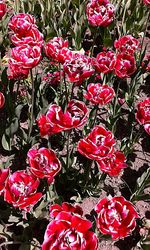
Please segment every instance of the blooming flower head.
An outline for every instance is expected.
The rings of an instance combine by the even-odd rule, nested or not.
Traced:
[[[27,77],[28,73],[29,73],[29,69],[31,69],[37,65],[40,62],[41,58],[41,48],[37,46],[32,47],[28,45],[23,45],[13,48],[11,51],[11,58],[9,59],[8,68],[8,77],[14,79],[12,78],[17,79]]]
[[[53,179],[61,169],[61,164],[59,160],[57,158],[53,150],[51,149],[43,148],[37,149],[33,149],[31,148],[28,152],[28,154],[27,154],[31,172],[36,176],[39,178],[48,178],[49,182],[51,181],[52,183]]]
[[[112,98],[115,96],[115,92],[114,92],[113,88],[112,88],[107,85],[102,85],[99,83],[93,84],[95,83],[91,83],[89,84],[88,84],[87,88],[87,92],[84,93],[84,98],[85,98],[91,102],[92,103],[96,105],[97,104],[101,105],[105,105],[111,102]]]
[[[13,16],[10,21],[8,25],[11,30],[15,33],[22,35],[24,35],[28,32],[34,27],[34,28],[38,28],[37,27],[35,24],[35,19],[32,15],[23,13],[19,13],[19,14]]]
[[[124,238],[127,236],[135,229],[136,225],[136,218],[138,218],[139,217],[132,203],[128,201],[123,197],[113,197],[113,199],[110,195],[108,198],[104,198],[98,202],[98,203],[95,208],[95,212],[96,211],[98,215],[97,220],[97,226],[101,233],[111,235],[113,240]]]
[[[42,47],[44,43],[43,36],[43,35],[36,27],[32,26],[32,27],[29,31],[21,33],[21,32],[19,33],[15,33],[11,35],[10,34],[10,39],[12,43],[16,46],[22,46],[26,45]]]
[[[6,12],[7,8],[7,7],[4,1],[2,0],[3,1],[0,0],[0,21],[2,19]]]
[[[45,52],[48,58],[52,59],[60,63],[63,63],[72,56],[72,52],[68,49],[68,42],[67,40],[63,40],[63,38],[61,37],[55,37],[49,41],[45,46]]]
[[[114,137],[111,131],[107,131],[104,127],[99,125],[100,126],[95,126],[91,132],[83,139],[80,139],[80,140],[77,147],[78,150],[81,154],[90,159],[99,161],[100,160],[107,157],[111,156],[114,150],[114,148],[115,142]]]
[[[114,73],[120,78],[127,78],[131,76],[136,70],[136,62],[134,56],[124,53],[121,53],[117,55],[116,58],[113,63],[114,63]]]
[[[5,168],[7,169],[0,169],[0,195],[3,194],[5,187],[6,181],[9,175],[9,171],[10,173],[9,168]]]
[[[40,132],[41,136],[50,135],[56,133],[58,133],[65,130],[69,130],[75,128],[79,128],[85,124],[87,120],[88,112],[88,110],[86,106],[83,102],[75,100],[71,100],[68,104],[67,108],[65,113],[63,112],[61,107],[55,104],[50,105],[49,109],[46,115],[45,116],[43,115],[37,120],[40,130]]]
[[[10,175],[8,179],[7,180],[5,188],[4,197],[5,201],[11,204],[16,208],[23,209],[28,212],[29,212],[34,205],[41,199],[42,195],[42,193],[38,192],[37,194],[37,189],[39,185],[39,180],[32,175],[23,170],[19,171],[17,171]]]
[[[150,0],[143,0],[144,4],[149,5],[150,5]]]
[[[42,250],[67,249],[66,250],[72,249],[79,250],[97,250],[98,248],[98,243],[97,236],[89,229],[92,227],[92,223],[88,220],[84,219],[80,216],[75,214],[71,214],[70,212],[60,212],[55,218],[55,219],[50,222],[47,227],[44,238],[44,241],[42,245]]]
[[[125,162],[125,157],[123,153],[119,151],[114,152],[111,156],[112,157],[107,157],[97,162],[100,169],[102,171],[109,174],[111,176],[118,176],[121,171],[126,167],[127,167],[126,163]]]
[[[97,56],[95,61],[94,64],[96,71],[101,72],[105,74],[109,73],[113,71],[113,63],[112,65],[114,58],[115,60],[115,55],[113,51],[109,50],[111,51],[109,51],[105,52],[107,51],[100,52]]]
[[[131,35],[128,35],[124,36],[115,41],[114,45],[117,50],[122,53],[127,53],[131,55],[134,54],[134,53],[139,46],[139,44],[138,40]]]
[[[144,125],[144,128],[146,132],[150,135],[150,97],[147,98],[143,101],[138,104],[137,109],[136,118],[138,122],[142,125]]]
[[[5,102],[5,98],[2,92],[0,92],[0,109],[4,106]]]
[[[88,21],[90,25],[95,26],[102,26],[106,27],[111,23],[112,23],[114,16],[114,12],[115,10],[113,5],[107,0],[90,0],[90,1],[87,6],[86,11]]]
[[[80,206],[75,204],[76,205],[69,204],[71,203],[63,202],[61,206],[57,204],[55,204],[50,206],[50,217],[51,217],[55,218],[60,212],[65,211],[63,212],[68,212],[72,214],[76,214],[81,216],[83,215],[83,211],[81,207]]]
[[[94,72],[93,64],[92,59],[82,54],[76,53],[74,54],[73,54],[71,58],[65,62],[63,66],[64,66],[64,70],[67,75],[69,81],[77,84],[81,84],[83,81],[85,79],[91,76]]]

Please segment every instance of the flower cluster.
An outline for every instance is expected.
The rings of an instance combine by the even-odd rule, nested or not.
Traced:
[[[106,27],[111,23],[112,23],[114,16],[114,6],[107,0],[90,0],[89,4],[87,6],[86,12],[89,24],[93,26],[101,26]]]
[[[35,20],[33,16],[29,14],[20,13],[12,17],[11,21],[9,23],[9,27],[12,32],[13,33],[9,36],[12,42],[16,47],[11,50],[11,56],[9,60],[8,69],[8,77],[11,79],[19,79],[27,77],[29,73],[29,70],[36,66],[40,61],[42,57],[41,52],[41,48],[43,45],[43,35],[39,32],[35,23]]]
[[[45,233],[43,245],[42,243],[42,250],[65,249],[87,250],[91,249],[96,250],[98,249],[98,240],[96,234],[95,234],[91,231],[90,230],[92,226],[92,223],[88,220],[82,218],[83,211],[82,210],[79,206],[74,206],[67,203],[62,203],[62,207],[56,204],[51,207],[50,210],[51,211],[50,215],[54,218],[48,225]]]
[[[77,148],[80,153],[86,157],[93,160],[96,160],[100,169],[101,170],[107,173],[111,176],[115,176],[118,175],[123,168],[126,167],[125,161],[125,157],[123,153],[119,151],[114,151],[115,140],[113,135],[111,131],[106,130],[103,126],[97,125],[99,126],[95,126],[92,130],[84,139],[80,139]]]
[[[139,103],[137,107],[137,111],[136,116],[137,121],[142,125],[144,125],[144,128],[146,132],[150,135],[150,97],[148,98],[147,98],[142,102]]]
[[[65,130],[69,130],[75,128],[79,128],[85,124],[87,120],[88,112],[88,110],[86,106],[83,102],[75,100],[71,100],[68,104],[67,108],[65,113],[63,112],[61,107],[55,104],[50,105],[49,109],[46,115],[41,115],[37,121],[40,129],[40,132],[41,136],[50,135],[56,133],[58,133]]]
[[[95,208],[95,212],[96,211],[98,215],[97,222],[97,226],[101,233],[111,235],[113,240],[123,238],[127,236],[135,229],[136,225],[136,221],[135,219],[139,217],[132,203],[126,200],[122,197],[113,197],[113,199],[110,195],[108,198],[104,198],[98,202],[98,203]]]

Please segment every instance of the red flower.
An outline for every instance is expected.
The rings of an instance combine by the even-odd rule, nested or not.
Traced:
[[[71,59],[66,61],[64,64],[64,70],[67,75],[70,82],[73,82],[77,84],[81,84],[83,81],[85,79],[89,77],[94,73],[94,69],[92,65],[92,59],[82,54],[76,53],[72,55]]]
[[[28,31],[23,33],[19,32],[21,33],[16,33],[10,36],[11,42],[16,46],[22,46],[26,45],[42,47],[44,43],[43,36],[43,34],[39,32],[39,30],[35,27],[31,26],[33,27]]]
[[[102,85],[99,83],[93,84],[95,83],[91,83],[89,84],[88,84],[87,88],[87,92],[85,92],[84,97],[92,103],[96,105],[97,104],[104,105],[110,102],[111,102],[112,98],[115,96],[115,92],[114,92],[113,88],[112,88],[107,85]]]
[[[107,0],[91,0],[88,4],[86,10],[86,12],[89,24],[93,26],[102,26],[106,27],[113,21],[114,15],[114,6]]]
[[[83,211],[81,207],[78,205],[73,205],[66,202],[64,202],[63,201],[62,206],[58,205],[59,204],[55,204],[51,206],[50,207],[50,217],[51,217],[55,218],[59,213],[65,211],[63,212],[68,212],[72,214],[76,214],[81,216],[83,215]]]
[[[15,60],[9,59],[8,69],[7,70],[7,74],[9,79],[20,79],[27,78],[29,73],[29,69],[25,68],[22,67],[18,65],[19,64],[14,61]]]
[[[7,7],[4,1],[0,1],[0,21],[2,19],[6,12],[7,8]]]
[[[137,111],[136,116],[137,121],[142,125],[144,125],[144,128],[146,132],[150,135],[150,97],[148,98],[147,98],[142,102],[139,103],[137,107]]]
[[[11,58],[9,59],[8,70],[8,77],[11,78],[21,78],[28,75],[29,71],[29,69],[31,69],[37,65],[40,62],[41,58],[41,48],[37,46],[32,47],[28,45],[23,45],[13,48],[11,51]],[[13,71],[16,69],[16,70],[14,73]]]
[[[56,85],[60,84],[60,78],[64,76],[63,72],[57,71],[51,73],[49,73],[51,72],[47,73],[47,75],[43,77],[43,81],[44,81],[49,84],[52,85]]]
[[[135,50],[139,47],[139,43],[137,39],[136,39],[131,35],[126,35],[115,41],[114,46],[119,52],[123,53],[134,54]]]
[[[12,17],[8,25],[10,29],[16,33],[21,34],[19,35],[24,35],[28,32],[34,27],[37,28],[37,26],[35,24],[35,19],[32,15],[23,13],[20,13]]]
[[[7,179],[9,175],[9,168],[5,168],[7,169],[0,169],[0,195],[3,194],[6,182]]]
[[[64,42],[63,38],[59,37],[55,37],[49,41],[45,46],[45,52],[48,58],[52,59],[60,63],[64,63],[65,61],[71,57],[72,53],[68,48],[68,42],[66,39]]]
[[[89,230],[92,226],[91,222],[76,215],[71,215],[70,213],[64,212],[60,212],[53,221],[50,222],[47,227],[44,238],[44,241],[42,245],[42,250],[48,250],[63,249],[70,250],[68,249],[83,250],[90,250],[88,249],[97,250],[98,248],[98,242],[97,237],[93,232]]]
[[[105,74],[109,73],[113,71],[113,60],[115,59],[115,55],[113,51],[109,51],[107,52],[100,52],[97,56],[95,61],[94,64],[95,67],[98,72],[101,72]]]
[[[26,171],[22,170],[21,171],[17,171],[12,174],[7,180],[5,190],[4,197],[5,201],[11,204],[16,208],[23,209],[29,212],[34,205],[41,199],[42,195],[42,193],[37,193],[37,189],[39,185],[39,180],[31,175],[31,174],[26,173]]]
[[[116,55],[116,60],[114,60],[114,70],[116,75],[121,78],[127,78],[135,72],[136,68],[136,62],[134,56],[124,53],[123,53]]]
[[[5,102],[5,98],[2,92],[0,92],[0,109],[4,106]]]
[[[97,222],[97,226],[101,233],[111,235],[113,240],[123,238],[127,236],[135,229],[136,225],[136,221],[135,219],[139,217],[132,203],[126,200],[122,197],[113,197],[113,199],[110,195],[108,198],[104,198],[97,203],[95,210],[98,214]]]
[[[123,153],[119,151],[114,152],[111,156],[112,157],[107,157],[98,161],[98,165],[101,171],[105,171],[104,172],[109,174],[111,176],[117,176],[121,171],[123,169],[127,166],[125,162],[125,157]]]
[[[51,135],[52,128],[49,121],[48,117],[46,115],[42,115],[38,118],[40,119],[37,119],[38,126],[40,130],[40,134],[42,138],[43,137],[47,135]]]
[[[150,5],[150,0],[143,0],[144,4],[149,5]]]
[[[30,149],[27,154],[30,167],[31,167],[31,172],[36,176],[39,178],[47,178],[52,182],[54,177],[61,169],[61,164],[57,157],[56,156],[53,150],[45,148],[41,148],[39,149]]]
[[[100,160],[106,157],[111,157],[112,154],[114,150],[113,146],[115,145],[115,142],[113,134],[109,131],[108,131],[103,127],[99,125],[100,126],[95,126],[91,132],[91,133],[87,134],[89,135],[83,139],[80,140],[77,147],[78,150],[81,154],[90,159],[99,161]]]
[[[66,111],[64,114],[63,112],[60,106],[59,106],[55,104],[50,105],[49,109],[45,117],[43,114],[37,121],[40,129],[40,132],[41,136],[50,135],[54,133],[58,133],[65,130],[69,130],[73,128],[78,128],[85,124],[87,120],[88,112],[88,110],[86,106],[83,102],[75,100],[71,100],[68,104],[68,106]]]

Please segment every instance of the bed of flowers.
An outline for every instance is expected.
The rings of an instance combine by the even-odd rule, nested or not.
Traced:
[[[149,75],[150,65],[149,61],[150,55],[148,32],[150,9],[150,0],[144,0],[45,0],[0,0],[0,29],[1,67],[0,102],[0,249],[29,250],[33,249],[52,250],[112,250],[149,249],[150,243],[150,193],[150,92]]]

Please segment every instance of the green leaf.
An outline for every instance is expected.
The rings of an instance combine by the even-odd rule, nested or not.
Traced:
[[[136,190],[131,197],[131,201],[144,200],[150,200],[150,195],[144,193],[144,189],[148,186],[150,185],[150,168],[148,168],[148,170],[142,174],[142,176],[137,179],[137,183]]]

